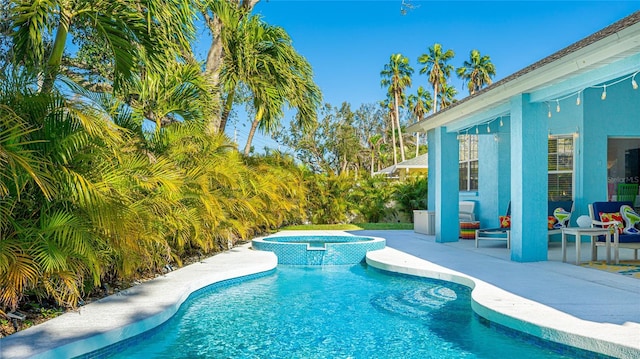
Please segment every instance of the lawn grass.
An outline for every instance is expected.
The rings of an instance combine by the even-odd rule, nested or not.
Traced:
[[[413,223],[358,223],[356,224],[328,224],[306,225],[297,225],[284,227],[280,230],[408,230],[413,229]]]

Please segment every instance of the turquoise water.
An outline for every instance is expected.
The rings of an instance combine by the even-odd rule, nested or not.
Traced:
[[[140,343],[131,346],[112,358],[501,358],[574,358],[580,356],[574,350],[562,356],[560,347],[542,348],[538,339],[509,335],[476,317],[470,308],[470,292],[468,288],[451,283],[408,276],[393,275],[360,265],[350,266],[279,266],[274,274],[205,292],[188,301],[173,318]],[[583,357],[595,357],[592,353]]]

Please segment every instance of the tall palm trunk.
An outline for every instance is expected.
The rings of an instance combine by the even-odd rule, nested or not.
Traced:
[[[394,165],[397,165],[397,155],[396,151],[397,151],[396,147],[395,132],[395,121],[393,117],[394,116],[393,113],[390,113],[390,117],[392,126],[392,137],[393,155]]]
[[[394,105],[395,119],[398,130],[399,143],[400,147],[401,159],[403,161],[405,161],[405,155],[403,139],[402,132],[399,119],[399,114],[398,93],[394,93]]]
[[[437,110],[438,104],[438,90],[439,90],[437,81],[435,82],[433,86],[434,92],[434,101],[433,112],[434,114]]]

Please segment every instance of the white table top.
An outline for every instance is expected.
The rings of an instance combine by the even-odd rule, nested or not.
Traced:
[[[572,234],[582,233],[603,234],[609,233],[610,232],[608,228],[604,228],[582,227],[570,227],[566,228],[562,228],[562,232]]]

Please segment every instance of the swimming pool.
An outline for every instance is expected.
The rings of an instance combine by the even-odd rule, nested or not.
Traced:
[[[279,266],[272,274],[230,285],[214,285],[198,292],[184,304],[174,317],[159,327],[121,344],[121,352],[109,357],[116,358],[182,358],[205,357],[243,358],[493,358],[499,357],[540,358],[598,358],[597,354],[554,344],[510,331],[485,321],[474,315],[470,307],[470,291],[467,287],[443,281],[382,272],[365,265],[348,266]]]
[[[376,237],[339,235],[279,235],[253,239],[252,247],[258,250],[275,252],[279,264],[296,265],[343,265],[356,264],[363,261],[368,251],[383,249],[386,245],[386,239]]]

